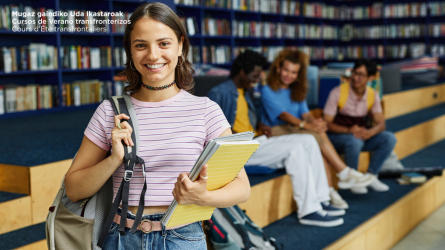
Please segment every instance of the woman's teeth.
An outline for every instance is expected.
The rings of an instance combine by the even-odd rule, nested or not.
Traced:
[[[153,64],[151,65],[149,64],[144,65],[149,68],[150,68],[154,69],[159,68],[165,65],[166,64]]]

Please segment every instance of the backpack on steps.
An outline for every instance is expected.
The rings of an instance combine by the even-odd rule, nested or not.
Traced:
[[[206,232],[210,239],[210,245],[216,250],[282,250],[283,248],[282,244],[278,244],[275,239],[266,235],[261,228],[251,221],[249,217],[237,206],[226,208],[216,208],[212,218],[208,221],[204,221]]]
[[[136,164],[142,164],[145,177],[145,166],[143,160],[137,156],[139,141],[139,136],[137,120],[131,100],[128,95],[114,96],[109,99],[112,105],[116,115],[123,113],[131,118],[127,121],[133,129],[132,138],[134,145],[133,147],[124,144],[125,155],[124,160],[126,175],[122,182],[113,204],[113,182],[111,176],[96,194],[89,198],[81,200],[77,202],[72,202],[66,195],[66,190],[64,184],[64,176],[59,190],[49,211],[46,221],[46,237],[49,250],[76,250],[80,249],[91,250],[97,250],[101,249],[115,215],[121,199],[128,199],[128,193],[129,183],[132,176],[133,170]],[[140,201],[135,225],[138,225],[137,220],[141,218],[144,206],[144,199],[146,184],[144,182],[144,188],[141,194],[142,202]],[[123,205],[123,212],[128,208]],[[120,223],[124,228],[126,223]],[[124,215],[122,218],[126,219]]]

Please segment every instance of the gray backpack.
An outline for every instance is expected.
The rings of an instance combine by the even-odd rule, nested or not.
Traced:
[[[67,197],[63,179],[58,193],[49,211],[46,222],[46,237],[49,250],[55,250],[102,249],[103,244],[110,228],[113,219],[121,200],[123,205],[122,210],[127,212],[128,206],[128,199],[129,185],[132,175],[134,166],[141,163],[145,171],[145,166],[143,160],[137,156],[137,152],[139,143],[139,137],[137,120],[130,97],[127,94],[122,96],[115,96],[109,99],[116,114],[124,113],[132,119],[127,121],[133,129],[132,138],[135,145],[133,147],[124,145],[125,153],[124,162],[126,171],[114,203],[112,202],[113,196],[113,186],[112,177],[110,177],[98,192],[91,197],[77,202],[73,202]],[[145,181],[134,225],[137,225],[130,230],[131,234],[135,232],[141,218],[144,207],[144,199],[146,187]],[[121,221],[119,229],[121,234],[125,234],[125,223]],[[127,218],[122,216],[124,220]]]
[[[228,208],[216,208],[210,220],[204,222],[206,231],[214,250],[282,250],[283,248],[282,244],[278,244],[275,239],[266,235],[261,228],[251,221],[249,217],[236,205]]]

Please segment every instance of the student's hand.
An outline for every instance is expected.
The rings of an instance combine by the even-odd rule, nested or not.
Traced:
[[[321,133],[325,132],[325,131],[322,126],[323,125],[312,123],[310,123],[306,122],[304,126],[304,128],[317,133]]]
[[[318,131],[325,132],[326,132],[328,128],[327,126],[327,122],[322,119],[323,118],[317,118],[319,119],[315,119],[314,122],[313,122],[316,127]]]
[[[207,191],[207,179],[201,178],[201,177],[208,177],[207,168],[207,164],[203,166],[203,167],[197,180],[193,183],[189,178],[189,173],[181,173],[177,179],[177,182],[175,183],[175,187],[172,193],[175,199],[178,203],[182,205],[186,205],[193,204],[203,206],[207,199],[205,198],[209,195],[209,191]]]
[[[112,142],[112,153],[111,158],[118,162],[122,162],[124,157],[125,152],[124,151],[123,142],[127,145],[131,146],[135,146],[131,138],[131,134],[133,131],[132,127],[125,121],[121,123],[120,121],[123,119],[130,119],[130,117],[124,114],[114,116],[115,126],[111,132]],[[117,125],[120,124],[121,130]]]
[[[354,126],[353,124],[353,126],[349,128],[349,133],[355,134],[357,132],[361,129],[360,126],[359,126],[355,124]]]
[[[355,137],[362,140],[367,140],[373,136],[372,132],[369,130],[363,127],[359,127],[361,128],[356,132],[353,134],[354,136]]]
[[[262,123],[259,123],[259,128],[262,133],[267,136],[267,138],[271,137],[271,131],[270,127]]]

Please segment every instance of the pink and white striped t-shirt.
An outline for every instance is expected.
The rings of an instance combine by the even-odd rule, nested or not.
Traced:
[[[177,178],[181,172],[189,172],[202,151],[206,143],[211,139],[217,137],[230,126],[219,105],[205,97],[197,97],[183,90],[172,98],[159,102],[145,102],[139,101],[132,97],[132,101],[138,121],[140,140],[138,156],[144,159],[146,166],[147,191],[145,195],[145,206],[156,206],[169,205],[173,199],[172,191]],[[111,131],[114,127],[114,112],[109,101],[105,100],[97,109],[85,131],[85,136],[101,148],[108,151],[111,147]],[[142,166],[139,164],[135,166],[133,177],[130,182],[129,206],[138,206],[140,194],[143,186]],[[124,174],[124,167],[122,163],[113,174],[113,189],[114,193],[113,200],[116,195]]]

